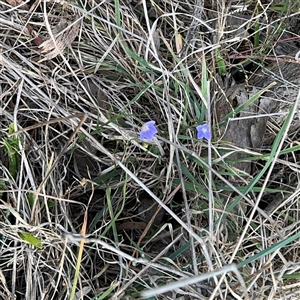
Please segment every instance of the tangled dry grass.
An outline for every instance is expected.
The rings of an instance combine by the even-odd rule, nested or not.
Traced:
[[[280,124],[269,119],[266,132],[258,132],[265,141],[262,149],[241,148],[233,143],[224,145],[219,128],[226,119],[216,120],[215,102],[227,98],[226,89],[232,86],[231,81],[246,84],[249,76],[255,74],[270,57],[278,59],[278,52],[287,54],[297,50],[299,1],[281,3],[277,1],[184,1],[117,1],[81,0],[77,1],[0,1],[0,104],[0,170],[0,299],[175,299],[300,299],[299,244],[299,131],[294,116],[297,109],[297,82],[293,86],[294,92],[289,105]],[[159,133],[153,142],[144,143],[139,140],[139,130],[145,121],[156,121]],[[195,126],[207,122],[213,130],[213,141],[198,141],[195,135]],[[237,109],[231,118],[242,116],[242,108],[231,105],[233,110]],[[235,167],[240,161],[247,162],[247,170]]]

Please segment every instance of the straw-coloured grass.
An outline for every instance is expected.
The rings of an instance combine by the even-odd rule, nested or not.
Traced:
[[[298,199],[299,149],[298,110],[297,51],[297,22],[300,1],[285,4],[250,1],[245,5],[240,1],[116,1],[81,0],[77,2],[56,0],[29,2],[8,0],[0,2],[0,171],[0,299],[299,299],[299,227]],[[140,141],[140,128],[148,121],[155,121],[158,132],[151,141]],[[197,139],[196,127],[211,129],[212,139]],[[253,121],[263,120],[260,130],[252,130]],[[238,84],[242,85],[243,93],[230,92]],[[273,108],[272,101],[283,105]],[[273,76],[277,85],[272,85]]]

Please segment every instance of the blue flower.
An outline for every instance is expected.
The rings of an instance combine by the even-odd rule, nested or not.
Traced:
[[[147,121],[143,126],[140,132],[140,138],[143,142],[145,139],[150,141],[153,140],[153,139],[155,135],[158,131],[155,126],[155,121]]]
[[[210,140],[212,136],[208,124],[202,124],[204,125],[200,125],[196,127],[197,133],[197,138],[200,139],[207,138],[205,139]]]

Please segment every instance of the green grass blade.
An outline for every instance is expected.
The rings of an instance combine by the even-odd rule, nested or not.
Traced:
[[[260,252],[255,254],[237,265],[237,268],[240,268],[256,260],[264,257],[282,248],[288,244],[293,242],[299,239],[300,237],[300,232],[298,232],[298,233],[279,242],[266,249],[265,249]]]
[[[30,244],[35,247],[39,249],[42,249],[42,244],[41,240],[28,233],[24,232],[19,232],[18,234],[20,237],[22,239]]]
[[[228,119],[233,117],[236,115],[237,115],[259,98],[263,93],[267,91],[272,87],[276,84],[275,83],[271,83],[271,84],[259,91],[254,95],[249,98],[246,102],[239,106],[233,111],[231,112],[223,118],[223,119],[219,124],[219,126],[224,125],[227,121]]]
[[[225,76],[227,72],[226,67],[226,63],[225,61],[221,55],[220,51],[218,50],[220,49],[216,49],[215,52],[215,57],[217,66],[217,70],[218,72],[221,76]]]

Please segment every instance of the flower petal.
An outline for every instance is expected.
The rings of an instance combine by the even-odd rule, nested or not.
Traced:
[[[155,123],[155,121],[147,121],[143,126],[140,132],[140,138],[142,141],[146,139],[152,141],[155,135],[158,131],[156,128]]]
[[[210,140],[212,136],[208,124],[201,124],[203,125],[199,125],[196,127],[197,133],[197,137],[198,139],[202,139],[204,138],[208,140]]]

